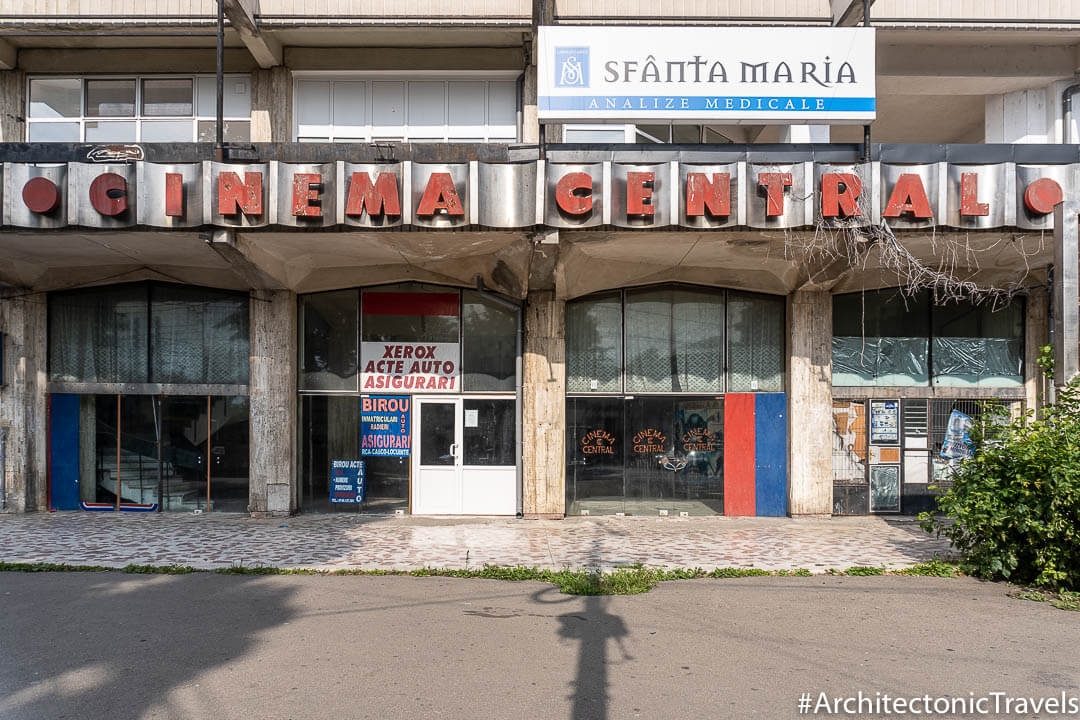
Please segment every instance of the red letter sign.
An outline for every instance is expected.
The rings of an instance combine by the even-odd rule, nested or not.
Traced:
[[[183,178],[181,174],[177,173],[166,173],[165,178],[165,215],[168,217],[182,217],[184,207]]]
[[[686,216],[691,217],[705,215],[705,208],[712,216],[730,216],[730,173],[713,173],[711,183],[704,173],[688,173],[686,183]]]
[[[652,184],[655,180],[655,172],[627,172],[626,203],[627,215],[653,215],[655,211],[655,206],[644,201],[651,200],[653,192]]]
[[[558,206],[563,212],[573,215],[584,215],[592,210],[592,177],[585,172],[573,172],[563,176],[558,182],[555,189],[555,198]],[[589,192],[579,195],[574,193],[580,190],[586,190]]]
[[[218,179],[218,212],[223,215],[233,215],[240,211],[247,215],[262,215],[262,172],[246,172],[244,181],[242,184],[236,172],[221,172]]]
[[[978,203],[978,177],[977,173],[962,173],[961,178],[960,203],[960,214],[963,216],[985,216],[989,215],[989,205],[986,203]]]
[[[317,204],[321,190],[321,173],[294,173],[293,182],[292,212],[295,217],[321,217],[321,209]]]
[[[40,214],[48,213],[54,210],[59,202],[59,192],[54,182],[44,177],[35,177],[27,181],[22,191],[23,202],[30,211]]]
[[[784,188],[793,185],[792,173],[759,173],[759,186],[767,188],[767,216],[779,216],[784,214]]]
[[[1051,213],[1055,205],[1063,201],[1063,192],[1061,186],[1054,180],[1050,178],[1039,178],[1028,185],[1024,192],[1024,202],[1029,211],[1035,214],[1044,215]]]
[[[373,185],[367,172],[354,172],[351,177],[345,211],[345,215],[356,216],[362,215],[365,210],[370,217],[384,214],[396,216],[400,215],[400,205],[396,177],[393,173],[386,172],[378,174],[377,180]]]
[[[898,217],[904,212],[911,212],[915,218],[931,218],[932,214],[921,178],[918,174],[910,173],[903,173],[898,179],[890,197],[883,215],[887,217]]]
[[[429,216],[434,215],[436,210],[445,210],[448,215],[455,216],[464,215],[464,210],[449,173],[432,173],[416,211],[418,215]]]
[[[850,217],[862,215],[857,203],[861,191],[861,181],[857,175],[850,173],[824,173],[821,179],[821,211],[822,217]]]
[[[103,173],[95,178],[91,183],[89,189],[89,198],[92,206],[101,214],[107,216],[115,216],[127,211],[126,180],[123,176],[113,173]]]

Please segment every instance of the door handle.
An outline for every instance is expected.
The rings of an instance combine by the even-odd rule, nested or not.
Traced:
[[[452,443],[449,449],[449,453],[452,457],[457,458],[458,454],[457,455],[458,443]]]

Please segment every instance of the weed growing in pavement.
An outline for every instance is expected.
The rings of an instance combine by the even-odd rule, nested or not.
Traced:
[[[806,568],[774,571],[751,567],[730,567],[707,570],[700,568],[648,568],[639,564],[617,567],[609,571],[594,569],[575,570],[568,568],[552,570],[533,567],[486,565],[479,569],[422,568],[410,570],[347,568],[333,569],[234,565],[209,571],[182,565],[130,565],[120,568],[42,563],[0,563],[0,571],[36,572],[75,571],[119,571],[132,574],[185,574],[203,572],[231,575],[397,576],[474,578],[508,581],[535,581],[553,584],[567,595],[623,595],[646,593],[662,582],[699,579],[728,579],[769,576],[780,577],[807,577],[813,574]],[[941,577],[953,577],[959,574],[954,566],[938,559],[910,567],[894,570],[877,567],[853,567],[845,570],[827,569],[825,573],[831,575],[927,575]],[[1079,599],[1062,597],[1057,602],[1076,603]]]
[[[1039,602],[1047,602],[1056,608],[1069,611],[1080,611],[1080,592],[1070,591],[1050,591],[1035,589],[1025,589],[1010,594],[1014,598]]]

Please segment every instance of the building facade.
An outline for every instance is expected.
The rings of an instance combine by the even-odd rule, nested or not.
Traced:
[[[133,4],[0,2],[6,34],[0,42],[1,269],[0,274],[2,510],[336,512],[491,515],[815,515],[920,512],[949,477],[949,418],[999,403],[1017,412],[1038,406],[1047,391],[1037,359],[1051,338],[1075,342],[1076,302],[1050,310],[1054,289],[1076,284],[1076,200],[1080,198],[1080,135],[1070,108],[1077,81],[1080,2],[992,3],[978,13],[965,2],[781,0],[765,2],[456,2],[223,3],[226,22],[221,110],[224,146],[217,148],[216,3],[194,0],[166,10]],[[642,91],[653,79],[677,88],[667,95]],[[710,56],[695,43],[747,55]]]

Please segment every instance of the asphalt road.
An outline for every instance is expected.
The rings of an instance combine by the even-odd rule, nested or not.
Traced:
[[[1080,614],[1007,597],[1008,587],[965,579],[873,577],[754,578],[666,583],[646,595],[590,598],[564,596],[544,584],[439,578],[185,575],[136,576],[113,573],[0,574],[0,719],[36,718],[243,718],[438,718],[456,720],[796,717],[798,696],[875,694],[966,697],[997,692],[1040,698],[1080,694]],[[1053,717],[1027,712],[1012,717]]]

